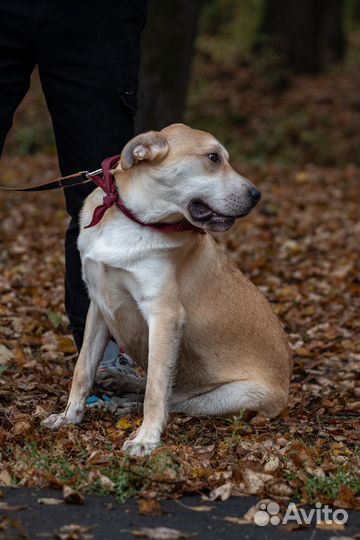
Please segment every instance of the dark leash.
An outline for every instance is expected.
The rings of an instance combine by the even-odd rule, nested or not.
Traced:
[[[100,169],[91,172],[87,171],[82,171],[69,175],[57,178],[50,181],[45,182],[31,186],[25,187],[8,187],[0,186],[0,191],[25,192],[35,192],[51,190],[57,189],[61,188],[72,187],[86,183],[92,181],[92,177],[96,175],[102,174],[102,169]]]
[[[145,223],[139,220],[135,214],[125,205],[118,192],[113,173],[120,160],[120,154],[103,160],[101,168],[94,171],[82,171],[67,176],[59,177],[50,181],[28,187],[6,187],[0,186],[0,191],[13,192],[37,192],[78,186],[92,181],[105,192],[102,204],[95,208],[91,222],[85,228],[93,227],[99,223],[108,209],[115,204],[123,214],[131,220],[142,226],[151,228],[164,233],[191,231],[205,235],[205,231],[189,222],[186,218],[174,223],[166,223],[162,222],[154,223]]]

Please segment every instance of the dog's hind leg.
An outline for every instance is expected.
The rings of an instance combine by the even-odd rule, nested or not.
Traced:
[[[178,412],[187,414],[193,416],[223,416],[236,415],[245,410],[250,411],[256,411],[267,417],[273,417],[280,413],[282,409],[286,406],[287,396],[282,392],[271,388],[266,385],[259,382],[249,381],[236,381],[223,384],[210,391],[208,391],[185,400],[177,401],[176,392],[172,396],[170,408],[170,412]]]
[[[101,359],[110,336],[106,323],[97,305],[91,301],[87,316],[83,344],[76,364],[70,394],[66,408],[63,413],[50,415],[42,424],[46,427],[56,429],[66,424],[76,423],[80,423],[84,415],[86,399],[93,385],[97,368]]]

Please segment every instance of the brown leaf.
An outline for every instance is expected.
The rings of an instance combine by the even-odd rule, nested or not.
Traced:
[[[99,483],[100,483],[101,487],[107,490],[112,491],[114,488],[116,484],[108,477],[100,472],[99,470],[95,470],[90,473],[88,480],[89,484],[93,484],[96,479]]]
[[[9,511],[19,511],[24,509],[27,508],[27,505],[11,505],[5,502],[0,502],[0,510]]]
[[[337,523],[333,522],[329,523],[323,522],[319,522],[321,523],[316,523],[315,527],[318,529],[327,530],[344,530],[345,528],[345,524],[341,523]]]
[[[224,519],[224,521],[230,522],[230,523],[238,525],[250,525],[251,523],[252,522],[244,518],[240,518],[235,516],[225,516]]]
[[[24,435],[25,434],[29,432],[32,428],[32,422],[26,418],[20,418],[18,419],[17,419],[12,429],[12,433],[15,437]]]
[[[311,450],[301,441],[297,440],[292,442],[288,452],[289,457],[293,461],[296,466],[301,467],[301,466],[314,467],[315,463],[311,455]]]
[[[71,487],[72,486],[65,485],[63,488],[63,496],[65,503],[70,504],[84,504],[85,499],[83,495],[79,492]]]
[[[154,540],[175,540],[179,539],[186,538],[196,535],[198,533],[188,533],[175,529],[164,527],[157,527],[153,528],[145,527],[139,530],[133,530],[132,534],[137,537],[141,537],[148,538]]]
[[[274,472],[279,468],[280,462],[279,458],[276,456],[270,456],[266,462],[264,466],[264,471],[267,472]]]
[[[70,336],[63,336],[58,338],[58,350],[61,352],[68,354],[75,354],[77,351],[77,349],[74,342],[72,337]]]
[[[158,516],[162,514],[161,506],[159,502],[157,500],[153,499],[139,499],[138,504],[138,510],[141,515]]]
[[[59,505],[64,504],[64,500],[55,498],[49,498],[43,497],[45,498],[40,498],[36,501],[40,504],[49,505]]]
[[[100,464],[109,463],[111,460],[111,456],[99,450],[95,450],[97,451],[92,452],[89,457],[88,459],[88,463],[95,464]]]
[[[6,347],[5,345],[1,344],[0,345],[0,365],[4,365],[8,363],[12,358],[13,356],[13,352]]]
[[[197,512],[208,512],[214,510],[214,508],[213,506],[203,505],[191,506],[193,505],[187,505],[178,500],[178,501],[175,502],[181,506],[181,507]]]
[[[8,487],[12,486],[12,480],[11,476],[7,470],[6,469],[2,469],[1,471],[0,469],[0,486],[3,486]]]
[[[55,532],[55,538],[62,540],[91,540],[95,538],[94,535],[88,533],[88,531],[92,529],[92,526],[84,526],[76,524],[71,524],[60,527],[60,529]]]
[[[214,501],[215,500],[220,499],[221,501],[225,501],[230,497],[233,484],[230,480],[224,484],[212,490],[209,495],[208,500]]]
[[[350,487],[344,484],[340,484],[339,490],[337,498],[334,502],[334,506],[341,508],[347,509],[348,508],[353,508],[355,505],[355,501],[356,495]]]
[[[247,489],[250,494],[256,494],[260,492],[268,481],[273,480],[273,476],[268,474],[263,473],[254,471],[250,468],[246,468],[243,473],[245,484]]]
[[[278,482],[268,487],[268,489],[270,493],[276,496],[281,497],[290,497],[293,493],[293,491],[291,487],[287,484],[283,482]]]

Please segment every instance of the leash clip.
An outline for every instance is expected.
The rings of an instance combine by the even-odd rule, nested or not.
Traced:
[[[101,175],[103,174],[103,172],[102,168],[95,170],[90,172],[88,171],[85,172],[85,176],[90,179],[94,176]]]

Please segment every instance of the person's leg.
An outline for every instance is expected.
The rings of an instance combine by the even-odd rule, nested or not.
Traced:
[[[133,135],[141,32],[144,25],[147,3],[143,0],[110,0],[105,3],[63,0],[48,2],[38,40],[40,77],[54,127],[61,171],[65,175],[75,171],[97,169],[104,158],[121,152],[123,146]],[[89,300],[81,275],[81,265],[77,245],[79,212],[86,197],[95,186],[91,184],[65,190],[66,205],[71,221],[66,237],[66,282],[65,305],[77,346],[81,347]]]
[[[6,136],[11,127],[15,110],[28,90],[30,83],[30,77],[35,65],[35,55],[33,34],[35,18],[35,2],[31,0],[24,0],[15,2],[11,0],[2,0],[0,4],[0,154],[2,150]]]

